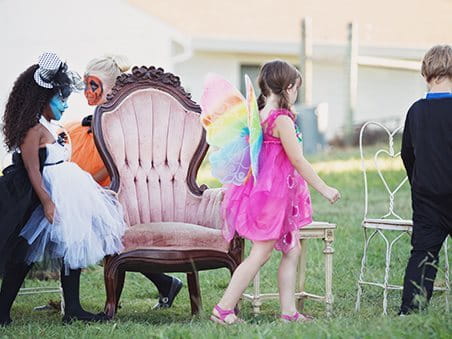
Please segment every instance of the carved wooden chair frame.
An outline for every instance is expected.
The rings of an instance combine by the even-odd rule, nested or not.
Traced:
[[[115,315],[123,286],[126,271],[145,272],[186,272],[187,276],[192,314],[198,313],[202,305],[199,283],[198,271],[226,267],[232,274],[242,260],[244,244],[242,239],[236,237],[231,241],[228,254],[220,251],[198,249],[184,250],[159,248],[155,249],[138,249],[105,258],[104,267],[104,274],[107,296],[105,311],[111,318]],[[172,96],[188,111],[200,113],[201,109],[199,105],[195,103],[181,85],[179,77],[167,72],[160,68],[142,66],[133,68],[131,74],[123,74],[118,78],[114,87],[107,97],[107,102],[96,109],[93,121],[93,126],[96,145],[110,175],[111,179],[110,189],[117,192],[120,186],[120,180],[119,173],[104,141],[102,129],[102,114],[114,110],[120,103],[132,93],[141,89],[156,89]],[[203,192],[207,189],[206,185],[197,186],[196,179],[198,170],[207,152],[208,148],[205,138],[205,131],[203,130],[199,144],[189,166],[186,179],[189,191],[196,196],[202,196]]]

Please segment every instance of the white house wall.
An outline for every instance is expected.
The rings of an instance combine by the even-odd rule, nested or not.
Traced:
[[[239,60],[233,55],[224,53],[218,54],[195,53],[189,60],[175,65],[175,73],[181,78],[182,84],[186,90],[192,94],[192,98],[198,103],[202,93],[203,85],[205,76],[210,72],[221,74],[229,81],[234,84],[239,84],[240,68]]]
[[[184,44],[184,38],[180,33],[160,20],[145,13],[124,0],[83,0],[69,1],[47,0],[32,1],[26,0],[1,0],[0,5],[0,63],[2,67],[2,78],[0,82],[0,118],[3,113],[7,97],[17,76],[29,66],[37,62],[38,56],[45,51],[53,51],[66,60],[70,68],[83,75],[87,62],[93,58],[109,54],[122,54],[127,56],[133,65],[154,65],[162,67],[169,71],[173,70],[173,51],[177,50],[175,43]],[[69,99],[69,108],[65,113],[62,121],[73,121],[93,112],[93,108],[87,105],[82,93],[72,95]],[[4,157],[4,149],[0,146],[0,168]],[[3,137],[0,132],[0,143]]]
[[[356,122],[373,119],[378,120],[396,118],[403,120],[407,110],[412,103],[423,95],[425,91],[425,86],[419,72],[359,66],[358,98],[357,111],[355,118]],[[259,64],[275,58],[282,58],[295,64],[299,62],[296,57],[285,55],[259,55],[197,52],[188,60],[175,66],[176,73],[181,76],[184,85],[192,94],[194,100],[198,102],[202,92],[204,76],[209,72],[219,73],[238,87],[240,83],[240,64]],[[313,62],[313,103],[327,102],[329,107],[327,137],[332,138],[343,126],[346,113],[346,76],[345,67],[341,60],[331,61],[322,60]]]
[[[363,66],[359,68],[358,79],[358,101],[357,116],[355,120],[361,121],[366,120],[396,117],[404,118],[407,111],[413,102],[420,98],[425,94],[426,88],[425,84],[419,72],[414,71],[368,67]]]
[[[0,108],[3,112],[6,99],[14,81],[20,72],[36,61],[38,55],[44,51],[55,51],[68,62],[71,68],[82,74],[89,59],[106,54],[125,54],[134,65],[156,65],[180,75],[184,86],[192,93],[195,100],[199,101],[205,75],[209,72],[216,72],[223,75],[233,83],[240,86],[240,64],[259,64],[277,57],[298,65],[297,44],[260,44],[255,42],[251,50],[248,42],[234,43],[226,49],[223,42],[193,39],[193,55],[190,50],[190,40],[169,25],[131,5],[126,0],[81,0],[73,1],[41,0],[37,1],[17,0],[2,0],[0,4],[0,60],[3,67],[0,89]],[[403,117],[410,104],[424,94],[425,87],[418,72],[366,67],[359,67],[358,103],[355,121],[398,116]],[[329,106],[329,119],[327,136],[332,137],[344,123],[346,109],[345,72],[343,64],[344,46],[328,46],[314,48],[313,91],[313,103],[327,102]],[[76,120],[92,111],[80,94],[72,95],[69,102],[70,106],[62,121]],[[401,49],[392,53],[406,57],[418,57],[422,55],[422,50]],[[388,50],[382,48],[374,50],[362,47],[362,52],[367,55],[381,55],[388,57]],[[229,52],[235,49],[237,53]]]
[[[8,94],[16,77],[29,66],[37,61],[38,56],[45,51],[54,51],[67,61],[70,67],[82,75],[88,60],[106,54],[125,54],[133,65],[157,65],[171,71],[173,67],[171,56],[172,37],[178,34],[171,27],[122,0],[86,0],[68,1],[46,0],[33,1],[23,0],[2,0],[0,4],[0,36],[2,75],[0,86],[0,105],[2,112]],[[92,108],[87,106],[81,95],[73,95],[69,100],[70,109],[65,113],[64,120],[73,120],[91,112]]]

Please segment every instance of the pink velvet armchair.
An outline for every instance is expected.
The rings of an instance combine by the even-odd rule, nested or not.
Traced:
[[[104,273],[107,296],[105,311],[110,317],[115,315],[123,286],[126,271],[147,272],[186,272],[187,276],[192,314],[198,313],[202,305],[199,284],[198,271],[226,267],[232,273],[240,263],[243,255],[243,240],[236,238],[228,244],[221,235],[222,220],[220,209],[223,194],[221,189],[209,189],[204,185],[199,187],[196,181],[197,172],[208,148],[205,139],[205,133],[199,121],[200,108],[182,88],[178,77],[161,69],[143,67],[134,67],[131,74],[125,74],[119,77],[105,104],[97,108],[93,122],[96,145],[104,161],[112,179],[111,189],[117,192],[129,226],[123,238],[124,249],[121,254],[105,258]]]

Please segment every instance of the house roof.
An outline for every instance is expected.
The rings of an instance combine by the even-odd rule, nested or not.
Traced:
[[[301,20],[305,15],[312,18],[313,38],[315,42],[343,44],[347,41],[347,23],[354,21],[359,24],[359,40],[362,45],[404,48],[424,48],[436,44],[452,42],[452,0],[378,0],[346,0],[340,1],[314,0],[185,0],[127,0],[133,5],[169,23],[195,39],[219,39],[223,40],[292,43],[300,40]]]

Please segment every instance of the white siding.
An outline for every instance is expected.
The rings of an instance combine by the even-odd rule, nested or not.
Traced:
[[[37,61],[38,55],[44,51],[54,51],[69,63],[69,67],[82,75],[88,60],[106,54],[125,54],[134,65],[158,65],[172,71],[171,41],[179,34],[161,21],[146,14],[122,0],[98,0],[94,1],[84,0],[71,1],[41,0],[37,1],[17,0],[5,0],[0,2],[0,43],[2,50],[0,57],[2,68],[2,80],[0,84],[0,103],[2,110],[7,96],[18,74]],[[73,95],[70,100],[71,106],[64,119],[78,118],[91,110],[80,95]]]
[[[71,68],[83,74],[85,66],[90,59],[109,53],[127,55],[134,65],[156,65],[172,71],[181,77],[184,87],[193,94],[193,99],[198,102],[202,91],[204,77],[209,71],[221,74],[238,87],[240,86],[240,64],[256,65],[275,58],[282,58],[294,64],[298,63],[298,46],[293,44],[229,41],[226,50],[223,41],[194,39],[192,43],[195,51],[192,55],[189,49],[190,39],[157,18],[147,14],[123,0],[83,0],[71,1],[43,0],[36,1],[18,0],[1,0],[0,5],[0,36],[2,75],[0,86],[0,108],[2,112],[8,94],[14,81],[20,72],[36,61],[39,54],[48,50],[56,52],[67,61]],[[403,119],[409,105],[424,94],[425,86],[418,72],[359,67],[358,103],[355,121],[399,116]],[[346,111],[344,55],[344,45],[328,46],[314,48],[313,103],[327,102],[329,106],[329,119],[327,137],[331,138],[343,125]],[[76,120],[92,111],[80,93],[70,97],[68,110],[62,121]],[[367,55],[398,56],[413,59],[419,58],[423,53],[421,49],[414,50],[401,48],[390,53],[387,49],[362,47],[362,53]],[[175,58],[175,52],[180,56]]]
[[[360,67],[359,72],[357,112],[355,118],[356,122],[372,119],[378,119],[398,117],[403,120],[407,110],[412,103],[423,95],[425,91],[425,86],[419,72],[368,67]],[[203,80],[207,72],[215,72],[221,74],[239,88],[240,84],[240,64],[258,64],[279,57],[295,64],[299,62],[296,57],[284,55],[261,55],[235,54],[208,52],[196,52],[192,58],[175,66],[176,73],[182,78],[183,84],[192,94],[194,100],[198,102],[202,92]],[[327,138],[333,137],[344,124],[346,108],[346,74],[345,68],[340,59],[333,61],[323,60],[313,62],[313,103],[327,102],[329,107]]]
[[[172,52],[172,42],[182,40],[181,34],[160,20],[145,13],[122,0],[83,0],[69,1],[47,0],[32,1],[24,0],[2,0],[0,4],[0,63],[2,67],[2,79],[0,83],[0,116],[2,115],[7,97],[17,76],[29,66],[37,62],[38,56],[45,51],[54,51],[67,62],[70,68],[82,75],[89,60],[107,54],[125,54],[133,65],[157,65],[171,71],[173,67]],[[72,95],[69,100],[69,108],[63,117],[63,121],[72,121],[92,112],[93,108],[87,105],[82,93]],[[0,147],[0,162],[2,157],[3,147]],[[0,132],[0,142],[2,137]]]

